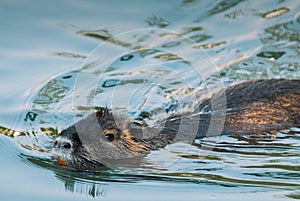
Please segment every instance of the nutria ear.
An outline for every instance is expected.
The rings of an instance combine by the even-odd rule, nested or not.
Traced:
[[[143,127],[144,125],[145,127],[144,122],[136,121],[130,121],[132,122],[127,122],[127,128],[131,136],[132,140],[137,141],[135,142],[140,142],[142,140],[143,136],[142,126]]]
[[[97,113],[95,113],[97,118],[103,118],[108,116],[112,116],[110,109],[106,108],[108,107],[104,108],[100,107],[96,112]]]

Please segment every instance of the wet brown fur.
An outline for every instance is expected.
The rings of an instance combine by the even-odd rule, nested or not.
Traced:
[[[224,125],[223,134],[236,136],[237,135],[245,135],[254,134],[278,130],[295,126],[300,126],[300,80],[280,80],[272,79],[270,80],[254,80],[235,85],[226,89],[226,99],[227,101],[226,106],[227,110],[226,115],[226,120]],[[211,98],[203,101],[199,104],[200,110],[207,107],[206,111],[211,109]],[[210,120],[210,114],[200,116],[205,120],[207,124]],[[215,94],[212,96],[216,96],[219,94]]]

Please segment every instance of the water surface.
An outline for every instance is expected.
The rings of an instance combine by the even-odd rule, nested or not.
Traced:
[[[195,99],[195,92],[205,95],[223,87],[245,80],[257,78],[274,78],[299,79],[300,3],[296,1],[243,1],[237,0],[225,1],[148,1],[113,1],[91,2],[82,1],[64,2],[42,2],[38,1],[20,2],[3,0],[0,4],[1,45],[0,49],[1,67],[0,132],[5,135],[0,135],[1,181],[0,195],[2,200],[88,200],[92,198],[107,200],[195,200],[252,200],[256,199],[273,200],[300,199],[300,155],[300,128],[292,128],[275,133],[259,140],[258,145],[224,136],[207,139],[203,142],[208,150],[182,142],[171,145],[162,150],[154,151],[144,158],[139,167],[120,167],[114,170],[98,169],[93,172],[77,172],[58,167],[49,154],[53,139],[57,133],[100,106],[107,106],[131,119],[146,119],[149,124],[170,112],[179,111]]]

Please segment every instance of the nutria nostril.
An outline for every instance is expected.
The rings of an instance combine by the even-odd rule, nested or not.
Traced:
[[[64,142],[62,145],[63,148],[66,149],[70,149],[72,147],[71,143],[67,142]]]
[[[58,148],[58,141],[56,139],[54,143],[54,148]]]
[[[72,143],[69,141],[64,139],[58,138],[60,139],[55,140],[54,145],[53,143],[54,148],[63,150],[67,150],[71,148],[72,148]]]

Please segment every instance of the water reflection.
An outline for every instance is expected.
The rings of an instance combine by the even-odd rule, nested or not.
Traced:
[[[0,127],[0,133],[13,137],[19,136],[16,140],[27,150],[33,151],[31,156],[22,156],[27,160],[54,173],[59,181],[64,182],[66,191],[77,192],[93,197],[100,197],[106,194],[105,186],[114,182],[127,183],[150,181],[176,184],[185,183],[192,183],[202,187],[229,187],[224,191],[241,193],[241,189],[252,188],[244,191],[273,190],[299,190],[299,131],[291,129],[276,134],[276,139],[271,135],[259,140],[259,144],[252,143],[251,139],[232,139],[224,137],[209,154],[198,147],[185,144],[176,144],[163,150],[152,153],[144,159],[144,167],[133,169],[121,168],[115,171],[105,170],[81,173],[59,168],[52,160],[40,154],[50,152],[52,138],[62,129],[75,122],[73,116],[80,118],[99,106],[109,106],[113,89],[120,95],[113,104],[118,112],[128,115],[131,119],[155,119],[156,115],[160,115],[178,110],[185,97],[199,90],[208,93],[204,84],[213,83],[221,77],[226,85],[254,78],[300,78],[299,59],[300,24],[299,5],[292,1],[273,1],[267,3],[237,0],[204,1],[184,0],[178,5],[167,5],[177,9],[175,14],[150,14],[140,20],[143,25],[148,27],[176,29],[176,32],[162,32],[155,34],[151,32],[124,37],[117,34],[116,30],[100,27],[99,23],[89,28],[79,28],[74,21],[67,25],[76,36],[84,40],[93,39],[96,45],[100,42],[106,42],[111,47],[98,52],[104,55],[104,60],[87,63],[80,69],[55,76],[31,91],[31,95],[26,100],[16,128]],[[184,36],[192,41],[194,51],[205,49],[217,70],[206,69],[202,77],[190,71],[190,61],[171,53],[172,48],[181,50]],[[79,73],[89,73],[85,80],[104,74],[103,80],[97,79],[97,83],[87,83],[82,91],[87,94],[83,102],[73,107],[74,84]],[[76,52],[57,50],[54,55],[60,57],[79,60],[89,59],[87,55]],[[133,91],[129,111],[122,98],[129,94],[128,90]],[[124,49],[129,53],[119,56],[114,54],[113,49]],[[98,64],[117,57],[103,69]],[[299,193],[295,192],[287,196],[299,200]],[[180,18],[181,11],[186,17],[181,23]],[[90,27],[84,23],[80,27]],[[187,85],[182,78],[187,79]],[[191,58],[197,54],[191,54]],[[149,63],[154,64],[150,68]],[[166,42],[166,38],[171,40]]]
[[[262,17],[268,19],[268,18],[272,18],[277,17],[289,11],[289,9],[287,8],[278,8],[280,9],[276,9],[263,14],[262,13]]]
[[[262,142],[257,145],[250,145],[246,142],[242,142],[224,136],[216,147],[206,155],[202,155],[203,151],[197,147],[182,143],[168,146],[165,150],[156,151],[145,158],[142,166],[138,168],[127,168],[121,167],[113,170],[102,168],[87,172],[79,172],[59,167],[50,159],[27,155],[21,156],[35,165],[49,170],[55,174],[57,179],[64,183],[66,191],[83,194],[92,197],[96,197],[109,196],[109,190],[111,183],[117,183],[126,185],[143,182],[164,182],[176,184],[192,184],[201,186],[201,188],[207,188],[204,186],[210,186],[230,188],[235,187],[241,190],[250,188],[254,191],[258,189],[261,191],[276,189],[281,191],[298,189],[300,185],[297,181],[299,176],[299,140],[296,140],[300,135],[282,135],[281,139]],[[179,158],[176,162],[170,165],[171,158],[175,156]],[[177,150],[187,150],[184,152]]]
[[[166,20],[160,17],[154,16],[153,14],[153,16],[148,18],[149,19],[144,20],[149,24],[147,25],[155,27],[163,28],[167,27],[169,24],[170,23]]]
[[[220,1],[216,4],[211,3],[211,5],[209,5],[209,9],[194,21],[196,22],[200,22],[206,18],[207,17],[220,13],[229,9],[244,1],[245,0],[223,0],[221,1]]]
[[[56,176],[57,179],[64,183],[65,187],[65,190],[73,193],[77,193],[85,195],[89,197],[93,197],[94,198],[99,197],[104,197],[102,196],[106,195],[105,188],[105,184],[103,184],[87,180],[86,180],[82,178],[76,178],[76,174],[67,174],[57,173]]]

